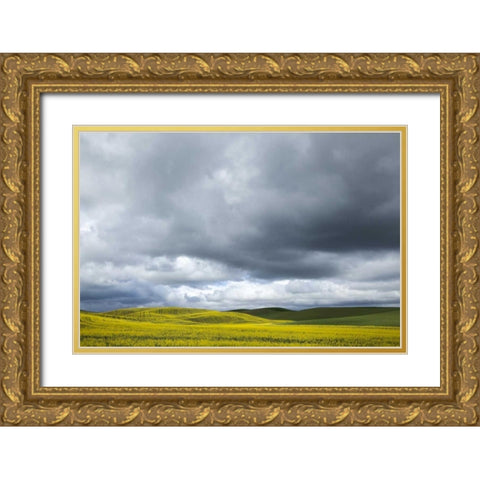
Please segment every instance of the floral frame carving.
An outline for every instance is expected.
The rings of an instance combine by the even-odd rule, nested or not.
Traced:
[[[478,350],[480,293],[478,281],[478,265],[480,261],[478,228],[480,101],[479,54],[2,54],[0,58],[1,106],[0,110],[1,208],[0,290],[1,294],[0,343],[0,424],[7,425],[477,425],[479,421],[479,381],[480,355]],[[199,92],[204,91],[227,92],[439,92],[441,96],[442,217],[441,242],[442,267],[441,384],[439,388],[416,387],[376,388],[257,387],[105,388],[44,387],[40,385],[39,205],[40,93],[53,91],[78,92]]]

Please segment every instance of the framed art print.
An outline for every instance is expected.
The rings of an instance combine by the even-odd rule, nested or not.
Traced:
[[[478,423],[478,230],[478,54],[21,54],[2,56],[2,151],[2,322],[1,420],[4,425],[473,425]]]

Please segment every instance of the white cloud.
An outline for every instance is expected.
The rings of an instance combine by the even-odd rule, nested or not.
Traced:
[[[241,281],[230,281],[220,284],[204,286],[200,288],[183,285],[176,287],[166,287],[165,305],[192,306],[192,298],[195,298],[194,307],[222,310],[226,309],[270,307],[305,308],[314,305],[321,306],[342,305],[349,304],[353,305],[374,304],[378,305],[378,298],[380,294],[385,300],[381,305],[396,305],[399,300],[399,293],[398,286],[394,281],[386,288],[382,285],[370,284],[366,285],[330,280],[313,281],[309,280],[284,280],[265,283],[254,281],[245,280]],[[143,306],[154,306],[159,304],[154,301]]]

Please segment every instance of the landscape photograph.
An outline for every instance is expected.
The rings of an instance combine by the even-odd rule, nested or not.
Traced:
[[[345,349],[398,348],[403,343],[405,310],[402,286],[405,270],[402,242],[402,177],[402,131],[394,128],[257,127],[109,128],[80,128],[75,176],[78,186],[77,278],[78,314],[74,316],[80,349],[188,350],[233,351],[244,349],[259,350]]]

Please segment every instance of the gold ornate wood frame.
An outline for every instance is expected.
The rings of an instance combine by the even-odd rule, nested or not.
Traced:
[[[480,55],[474,54],[182,54],[6,54],[0,55],[1,119],[1,251],[1,352],[0,424],[9,425],[409,425],[475,425],[479,423],[479,380],[480,356],[478,350],[480,289],[478,285],[479,239],[478,196],[480,192],[478,177],[480,119],[479,100],[480,76],[478,70]],[[439,93],[441,100],[441,382],[440,387],[335,387],[203,387],[159,388],[129,387],[42,387],[40,381],[40,95],[45,92],[327,92]]]

